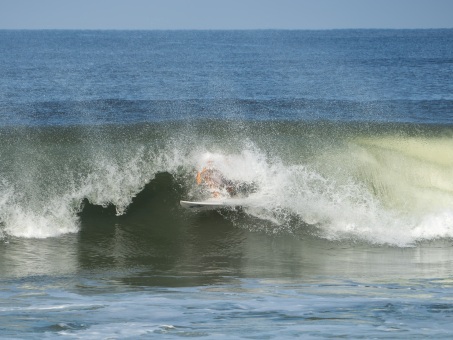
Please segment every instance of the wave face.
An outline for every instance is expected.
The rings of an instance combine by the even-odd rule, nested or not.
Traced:
[[[25,127],[3,128],[0,135],[4,160],[0,166],[0,216],[2,237],[42,238],[77,232],[81,226],[81,221],[89,212],[88,206],[100,206],[112,211],[120,218],[138,210],[151,221],[157,213],[150,205],[159,204],[159,214],[176,214],[182,217],[188,212],[178,207],[179,199],[197,199],[202,194],[195,183],[195,173],[209,160],[230,180],[253,184],[256,189],[248,198],[247,208],[224,215],[238,227],[275,233],[292,233],[330,239],[407,246],[419,241],[453,237],[453,130],[447,126],[425,126],[402,124],[303,122],[272,121],[254,122],[223,120],[196,120],[127,125],[107,125],[68,127]],[[149,203],[139,205],[137,199]]]

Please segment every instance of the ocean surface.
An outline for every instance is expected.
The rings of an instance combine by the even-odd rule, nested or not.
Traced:
[[[151,338],[280,339],[371,338],[388,339],[447,338],[453,335],[453,30],[215,31],[0,31],[0,338],[41,338],[124,339]],[[243,195],[244,206],[216,211],[195,211],[181,208],[179,200],[203,200],[208,194],[205,187],[196,185],[195,175],[209,162],[229,180],[254,188]]]

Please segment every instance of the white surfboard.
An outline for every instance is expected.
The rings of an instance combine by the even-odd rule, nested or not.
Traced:
[[[235,200],[231,200],[225,199],[227,200],[219,200],[197,201],[186,201],[182,200],[180,201],[180,205],[185,208],[195,210],[215,210],[227,208],[232,208],[240,206],[239,201]]]

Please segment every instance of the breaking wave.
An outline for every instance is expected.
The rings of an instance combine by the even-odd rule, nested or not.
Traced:
[[[0,207],[1,237],[43,238],[78,232],[85,204],[114,208],[116,216],[126,216],[137,195],[143,194],[150,184],[165,180],[159,174],[171,176],[171,187],[163,185],[146,196],[166,195],[169,189],[175,193],[168,213],[188,214],[178,204],[178,199],[196,199],[200,193],[194,179],[196,173],[209,159],[227,178],[236,182],[252,183],[256,189],[247,198],[243,210],[223,215],[241,228],[308,235],[330,240],[350,240],[398,246],[408,246],[420,241],[453,237],[453,141],[450,127],[417,127],[404,125],[330,124],[324,122],[302,123],[276,122],[237,122],[217,121],[177,122],[120,126],[29,128],[18,128],[1,131],[3,163],[0,167]]]

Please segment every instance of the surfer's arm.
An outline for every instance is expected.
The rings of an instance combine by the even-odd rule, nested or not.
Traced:
[[[201,169],[203,170],[197,172],[196,181],[197,184],[200,185],[203,179],[203,177],[202,179],[204,173],[205,173],[207,169],[205,168]]]

